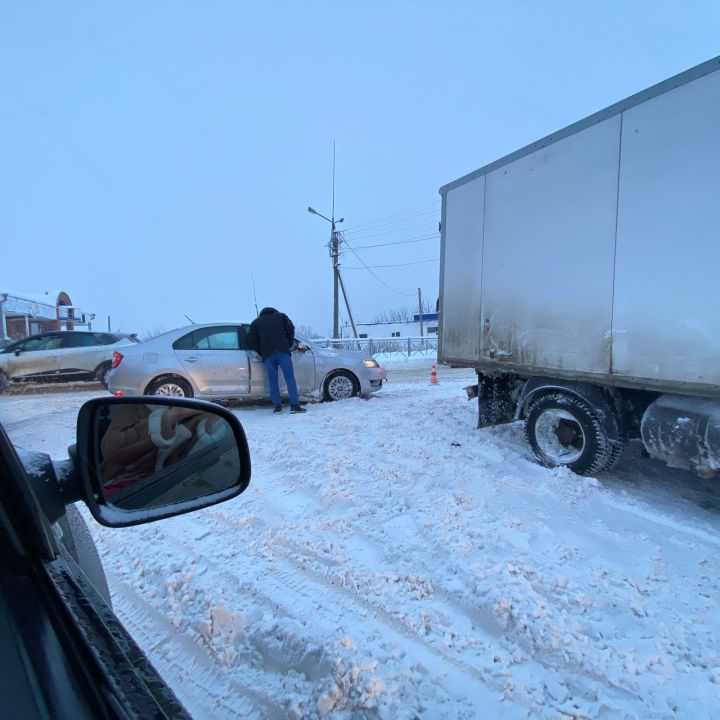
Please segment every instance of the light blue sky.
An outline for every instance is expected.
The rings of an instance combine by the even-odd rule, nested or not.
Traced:
[[[720,2],[508,0],[501,2],[224,2],[208,0],[165,2],[41,2],[4,0],[0,7],[0,119],[3,151],[0,166],[0,286],[32,292],[64,288],[75,302],[98,313],[97,327],[104,327],[110,313],[114,330],[141,331],[185,325],[184,312],[198,322],[254,317],[250,267],[254,269],[259,304],[279,306],[297,322],[328,333],[332,317],[332,279],[325,222],[306,213],[308,204],[329,215],[333,140],[337,142],[336,214],[345,217],[349,243],[358,246],[424,237],[438,228],[439,186],[631,94],[720,53]],[[418,286],[434,299],[438,284],[438,262],[373,270],[394,292],[377,282],[350,253],[343,257],[344,273],[356,320],[366,320],[384,309],[412,304]],[[368,266],[394,265],[438,258],[439,239],[432,239],[358,251]],[[353,227],[410,209],[401,223]]]

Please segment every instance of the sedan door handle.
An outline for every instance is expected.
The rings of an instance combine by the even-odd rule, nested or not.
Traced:
[[[190,356],[185,358],[185,360],[188,362],[195,362],[199,359],[198,358],[197,356]]]

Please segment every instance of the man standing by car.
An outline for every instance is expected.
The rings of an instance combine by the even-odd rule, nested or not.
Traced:
[[[283,411],[278,378],[278,368],[282,369],[288,391],[292,413],[307,412],[300,405],[292,361],[291,352],[295,341],[293,324],[288,316],[271,307],[262,308],[259,316],[251,323],[247,336],[248,347],[261,355],[265,368],[271,397],[276,414]]]

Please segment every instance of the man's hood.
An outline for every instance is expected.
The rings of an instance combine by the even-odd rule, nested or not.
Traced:
[[[266,307],[261,310],[260,315],[261,316],[267,315],[278,312],[275,308],[271,307]]]

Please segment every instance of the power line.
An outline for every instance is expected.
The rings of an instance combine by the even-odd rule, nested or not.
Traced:
[[[405,297],[414,296],[414,293],[404,293],[393,288],[386,283],[374,273],[372,269],[370,268],[347,242],[343,240],[343,241],[363,266],[375,279],[388,289],[395,293]]]
[[[356,249],[368,249],[392,246],[395,245],[409,244],[439,238],[438,232],[433,234],[392,242],[361,246],[356,246]]]
[[[373,231],[379,228],[406,222],[417,218],[429,215],[433,215],[437,216],[437,208],[429,211],[418,213],[383,223],[376,224],[371,227],[367,227],[354,230],[345,230],[346,233],[351,235],[360,234]]]
[[[359,228],[378,223],[385,220],[403,215],[435,205],[441,204],[439,200],[422,205],[400,212],[370,221],[365,222],[351,227],[350,229],[354,230]]]
[[[438,262],[440,258],[436,258],[432,259],[409,262],[407,263],[395,264],[381,265],[369,266],[365,266],[364,265],[365,269],[378,268],[392,268],[403,267],[420,264],[434,262]],[[357,270],[364,269],[361,267],[351,267],[345,266],[344,269],[349,270]]]
[[[428,226],[431,225],[437,225],[436,220],[426,222],[417,224],[369,234],[364,234],[358,237],[353,237],[353,240],[362,240],[385,235],[397,233]]]

